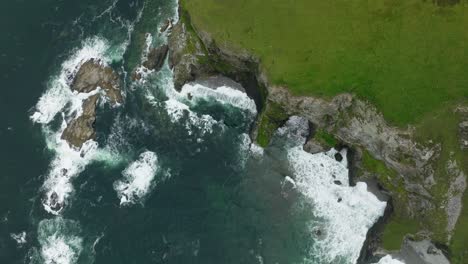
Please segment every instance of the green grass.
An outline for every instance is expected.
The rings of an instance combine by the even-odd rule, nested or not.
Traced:
[[[318,129],[315,133],[314,138],[321,143],[322,143],[330,147],[334,147],[338,144],[338,140],[331,134],[321,129]]]
[[[401,243],[403,242],[403,238],[407,235],[413,234],[417,232],[420,228],[419,224],[416,220],[408,219],[404,219],[392,217],[386,226],[383,233],[382,240],[382,246],[387,250],[399,250],[401,247]]]
[[[332,0],[328,1],[314,0],[181,0],[183,7],[188,10],[196,28],[211,33],[217,44],[250,51],[261,59],[262,64],[272,83],[287,85],[293,93],[303,95],[332,96],[341,92],[353,92],[377,105],[387,119],[398,126],[416,122],[427,113],[438,108],[445,102],[468,96],[468,29],[468,2],[448,7],[436,6],[433,1],[413,0]]]
[[[260,115],[258,128],[257,143],[262,147],[267,147],[276,130],[287,120],[288,116],[280,105],[272,102],[269,102],[266,106],[264,110]]]
[[[368,152],[364,150],[362,160],[362,165],[366,171],[376,174],[379,181],[385,189],[391,192],[393,201],[394,210],[385,227],[382,236],[382,246],[387,250],[399,250],[404,237],[407,235],[414,235],[419,231],[421,226],[419,220],[410,218],[408,212],[406,211],[408,198],[408,193],[404,188],[402,179],[398,177],[395,171],[388,169],[382,161],[372,158]]]
[[[443,109],[425,117],[417,128],[416,133],[417,138],[421,141],[426,141],[431,140],[434,142],[440,143],[442,147],[440,157],[436,162],[435,175],[436,184],[429,191],[436,201],[443,201],[452,180],[449,176],[446,170],[446,165],[449,160],[455,160],[460,167],[466,174],[468,171],[468,153],[459,149],[459,143],[456,137],[458,128],[459,118],[458,114],[454,113],[451,105],[447,105]],[[449,249],[452,257],[452,263],[456,264],[458,263],[462,264],[468,262],[468,195],[466,190],[463,199],[463,208],[454,231],[449,245]],[[439,242],[444,243],[446,233],[445,232],[443,222],[446,218],[445,212],[443,208],[436,208],[432,214],[431,219],[426,223],[431,230],[435,232],[435,239]]]

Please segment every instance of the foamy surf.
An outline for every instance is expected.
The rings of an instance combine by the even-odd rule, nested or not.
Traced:
[[[346,263],[356,263],[368,230],[384,212],[386,203],[378,200],[372,193],[368,192],[366,184],[359,182],[353,187],[349,186],[349,174],[346,156],[346,149],[339,151],[333,149],[324,153],[311,154],[302,150],[308,131],[308,121],[299,117],[292,117],[287,122],[285,126],[278,130],[277,135],[287,138],[287,158],[294,175],[294,184],[296,188],[313,207],[313,214],[318,220],[311,223],[311,232],[316,238],[310,254],[315,256],[320,255],[324,263],[331,263],[346,260]]]
[[[84,40],[81,47],[73,50],[69,58],[62,63],[59,74],[52,77],[48,84],[47,90],[40,98],[35,108],[36,110],[31,116],[31,120],[36,123],[42,124],[43,131],[46,138],[47,147],[56,153],[50,165],[49,171],[43,186],[45,193],[43,204],[44,209],[51,214],[58,215],[67,204],[67,199],[73,191],[73,187],[71,183],[72,179],[81,173],[92,160],[97,152],[98,147],[97,142],[88,139],[79,150],[70,146],[65,140],[61,139],[61,135],[67,126],[67,121],[79,117],[82,113],[82,107],[83,101],[95,94],[100,92],[99,88],[88,93],[79,93],[72,91],[71,86],[74,79],[82,64],[91,59],[94,59],[104,65],[108,65],[112,60],[115,52],[111,50],[107,40],[99,37],[95,37]],[[57,130],[48,125],[56,118],[59,113],[62,120],[61,125]],[[117,46],[117,50],[121,49]]]
[[[41,262],[45,264],[72,264],[76,263],[83,249],[83,239],[78,235],[81,231],[77,222],[70,220],[66,220],[59,217],[58,218],[43,220],[38,224],[38,239],[40,246],[39,257],[42,261]]]
[[[148,193],[154,185],[158,184],[159,180],[155,180],[156,173],[158,172],[158,159],[156,153],[149,151],[145,151],[139,157],[139,159],[130,164],[122,173],[123,179],[119,180],[114,183],[114,188],[120,200],[120,205],[134,204],[141,201]]]
[[[17,233],[12,233],[11,232],[10,237],[16,242],[17,246],[21,248],[23,245],[27,243],[26,236],[26,232],[24,231]]]
[[[392,258],[392,256],[388,255],[385,256],[379,260],[380,261],[375,264],[405,264],[405,263],[399,260]]]
[[[207,87],[201,84],[195,83],[189,83],[184,85],[180,92],[174,88],[173,73],[166,61],[162,68],[154,77],[154,83],[164,94],[167,98],[162,101],[158,101],[149,91],[145,97],[153,104],[158,105],[161,103],[165,106],[167,113],[173,123],[184,123],[190,135],[194,129],[198,129],[202,135],[212,133],[214,125],[218,125],[223,126],[222,122],[215,120],[212,116],[194,111],[194,108],[198,106],[201,102],[209,102],[224,106],[228,106],[236,108],[244,112],[248,115],[246,119],[253,119],[257,113],[255,102],[244,92],[225,86],[220,86],[215,89]]]
[[[49,148],[53,149],[55,153],[55,156],[50,165],[50,170],[46,179],[43,185],[46,195],[43,204],[44,209],[51,214],[58,215],[67,204],[67,199],[72,193],[74,189],[71,182],[73,178],[83,171],[93,158],[98,146],[97,142],[90,140],[84,143],[79,151],[69,146],[68,143],[60,138],[61,133],[55,133],[54,135],[53,142],[48,142]]]
[[[49,81],[47,90],[40,98],[36,106],[36,110],[31,117],[32,121],[36,123],[46,124],[52,121],[55,116],[60,112],[71,102],[72,106],[69,110],[76,110],[81,107],[81,102],[86,98],[82,98],[72,91],[70,87],[74,78],[80,67],[83,63],[91,59],[96,59],[105,65],[110,61],[104,56],[109,47],[107,41],[101,38],[95,37],[84,41],[82,47],[73,51],[71,56],[66,61],[62,63],[60,73]]]

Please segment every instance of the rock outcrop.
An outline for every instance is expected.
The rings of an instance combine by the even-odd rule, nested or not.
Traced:
[[[356,98],[350,94],[341,94],[329,101],[319,98],[294,96],[286,89],[279,87],[269,87],[269,100],[282,106],[289,115],[298,114],[305,117],[314,124],[332,134],[345,144],[366,149],[374,158],[383,161],[390,168],[397,172],[399,179],[395,179],[395,184],[400,180],[404,183],[404,187],[408,191],[410,200],[405,211],[410,217],[414,217],[416,213],[420,216],[429,214],[429,211],[440,205],[433,203],[433,198],[428,190],[432,186],[434,170],[431,162],[439,156],[439,145],[431,148],[421,146],[412,140],[412,131],[399,129],[388,125],[381,114],[373,106],[366,102]]]
[[[61,138],[65,140],[70,144],[76,147],[81,147],[83,143],[90,139],[94,139],[95,135],[94,124],[96,120],[96,110],[97,102],[99,98],[99,94],[95,94],[90,97],[84,101],[82,106],[83,112],[80,116],[72,120],[67,126],[63,132]]]
[[[459,107],[455,110],[460,114],[461,118],[461,122],[459,124],[459,131],[458,129],[459,136],[459,140],[460,148],[463,150],[468,150],[468,107]]]
[[[122,103],[123,99],[121,93],[119,76],[117,74],[111,67],[107,66],[103,66],[99,61],[94,59],[91,59],[82,64],[76,75],[72,85],[71,89],[80,93],[87,93],[93,91],[99,87],[103,89],[112,104]]]
[[[141,64],[146,68],[150,70],[159,71],[163,65],[169,49],[167,45],[163,45],[161,46],[156,48],[152,48],[148,54],[147,58],[148,59]]]
[[[121,94],[119,76],[111,67],[102,65],[98,60],[90,59],[81,65],[71,85],[71,89],[80,93],[90,93],[101,87],[105,97],[114,105],[117,105],[123,102],[123,98]],[[83,101],[81,114],[68,122],[67,126],[60,137],[67,141],[72,147],[80,148],[86,140],[95,139],[95,131],[94,124],[96,121],[96,108],[98,102],[103,96],[100,92],[92,95]]]

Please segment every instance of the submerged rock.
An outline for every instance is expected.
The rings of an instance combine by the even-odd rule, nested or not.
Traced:
[[[95,133],[94,124],[96,120],[96,108],[97,102],[99,98],[99,94],[95,94],[84,101],[82,107],[83,111],[82,115],[72,120],[67,126],[63,132],[61,138],[65,140],[70,144],[76,147],[80,148],[87,140],[95,138]]]

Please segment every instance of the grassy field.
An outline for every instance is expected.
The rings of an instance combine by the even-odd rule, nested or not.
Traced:
[[[353,92],[377,105],[387,119],[398,126],[416,122],[427,113],[438,108],[445,102],[468,96],[468,7],[467,2],[453,6],[439,7],[431,1],[415,0],[332,0],[328,1],[308,0],[182,0],[182,4],[190,13],[196,27],[211,33],[219,45],[227,45],[233,49],[246,49],[260,58],[271,82],[286,85],[296,94],[307,95],[332,96],[341,92]]]

